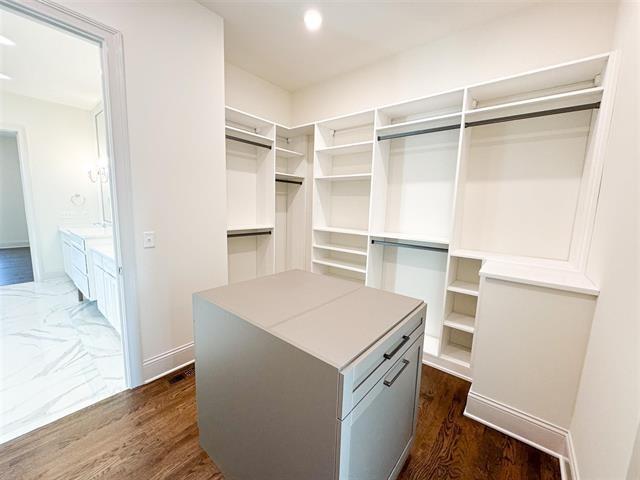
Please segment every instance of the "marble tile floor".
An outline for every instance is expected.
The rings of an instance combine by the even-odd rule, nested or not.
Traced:
[[[98,310],[95,302],[78,302],[76,288],[67,276],[43,282],[31,282],[0,287],[0,444],[119,392],[125,388],[123,355],[120,337]]]

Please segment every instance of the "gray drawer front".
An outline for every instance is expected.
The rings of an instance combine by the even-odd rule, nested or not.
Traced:
[[[345,418],[349,413],[376,383],[383,377],[402,354],[414,343],[417,338],[422,336],[424,332],[426,315],[426,305],[423,305],[416,310],[393,331],[370,349],[353,365],[343,372],[343,387],[342,404],[339,410],[339,418]]]

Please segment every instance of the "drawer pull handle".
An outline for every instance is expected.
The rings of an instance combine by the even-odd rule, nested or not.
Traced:
[[[388,360],[392,358],[410,339],[410,336],[406,335],[403,335],[402,340],[391,352],[384,353],[384,358]]]
[[[389,380],[385,379],[383,383],[386,387],[391,387],[393,384],[400,376],[406,368],[409,365],[410,361],[406,359],[402,360],[403,365],[399,371]]]

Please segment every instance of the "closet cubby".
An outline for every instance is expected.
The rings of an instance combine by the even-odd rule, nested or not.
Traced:
[[[376,288],[424,300],[428,304],[426,320],[424,351],[431,355],[437,355],[443,312],[443,292],[446,282],[447,252],[422,249],[423,245],[416,243],[407,244],[390,241],[385,244],[371,243],[369,252],[367,278],[367,285]]]
[[[450,260],[450,282],[447,290],[471,296],[478,296],[479,284],[479,273],[481,266],[481,260],[476,259],[452,256]]]
[[[471,356],[473,339],[473,335],[467,332],[445,326],[443,329],[443,340],[440,355],[443,359],[458,365],[464,368],[470,368],[471,364]]]
[[[313,249],[332,251],[352,254],[367,257],[367,237],[362,235],[352,235],[327,231],[322,231],[316,230],[313,234]]]
[[[343,148],[366,143],[372,143],[373,138],[374,110],[370,111],[331,119],[316,123],[315,140],[316,144],[315,151],[338,152]]]

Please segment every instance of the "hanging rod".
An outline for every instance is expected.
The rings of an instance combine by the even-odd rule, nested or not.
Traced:
[[[490,124],[506,122],[525,119],[573,112],[596,109],[600,108],[600,102],[596,102],[592,103],[573,106],[540,111],[514,115],[476,121],[466,122],[465,124],[465,128]]]
[[[229,233],[227,234],[227,238],[234,238],[241,237],[254,236],[267,235],[271,235],[271,231],[267,231],[254,232],[234,233]]]
[[[458,123],[458,124],[449,125],[419,130],[393,134],[381,135],[378,136],[378,141],[387,140],[405,137],[425,134],[456,129],[458,129],[462,126]]]
[[[247,144],[259,147],[270,149],[272,149],[271,145],[264,144],[257,142],[252,141],[230,135],[226,135],[226,139],[227,139]]]
[[[302,185],[304,183],[301,181],[290,180],[284,179],[278,179],[276,178],[275,180],[276,182],[292,184]]]
[[[574,106],[540,111],[501,117],[477,121],[465,122],[464,127],[466,128],[490,124],[506,122],[539,117],[588,110],[596,109],[600,107],[600,102],[585,104]],[[449,125],[419,130],[378,136],[378,141],[432,133],[456,129],[461,128],[460,124]]]
[[[412,248],[416,249],[433,251],[442,252],[448,252],[448,247],[437,247],[422,245],[417,245],[398,242],[393,242],[382,240],[371,239],[371,244],[378,244],[382,245],[403,248]]]

